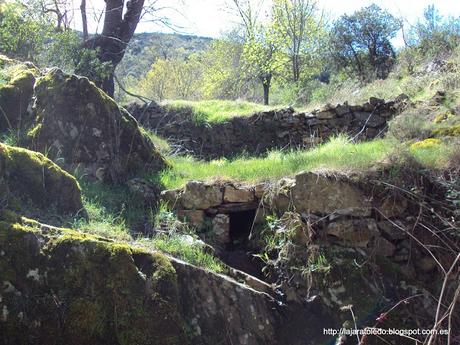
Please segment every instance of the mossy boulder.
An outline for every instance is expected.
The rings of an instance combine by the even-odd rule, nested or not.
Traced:
[[[178,293],[176,272],[169,259],[163,255],[147,253],[123,244],[69,230],[45,226],[33,221],[0,211],[0,331],[2,344],[78,344],[145,345],[149,344],[176,345],[188,345],[178,307]]]
[[[31,103],[33,94],[33,90],[36,78],[39,72],[31,63],[15,63],[11,60],[2,59],[0,62],[0,68],[7,66],[2,72],[3,83],[0,83],[0,131],[16,130],[24,127],[31,123]]]
[[[61,162],[63,166],[71,169],[80,168],[83,173],[109,181],[121,182],[138,175],[142,171],[157,171],[166,167],[165,160],[157,150],[151,140],[141,132],[136,120],[116,104],[113,100],[86,78],[73,75],[68,75],[57,69],[53,69],[37,81],[35,88],[35,122],[28,134],[30,144],[33,149],[42,152],[48,152],[54,161]]]
[[[2,208],[7,208],[19,211],[24,214],[34,213],[37,209],[40,215],[56,211],[62,215],[67,214],[76,214],[83,210],[80,188],[75,178],[63,170],[54,163],[39,153],[20,148],[8,146],[0,143],[0,203]]]
[[[256,291],[229,278],[166,256],[160,253],[68,229],[55,228],[19,216],[12,212],[0,211],[0,343],[6,345],[38,344],[107,345],[185,345],[189,344],[212,345],[218,344],[275,345],[283,344],[312,345],[327,342],[321,328],[333,326],[322,313],[317,304],[294,309],[277,302],[266,293]]]

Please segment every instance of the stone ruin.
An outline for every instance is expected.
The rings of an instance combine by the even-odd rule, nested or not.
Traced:
[[[242,271],[258,279],[245,280],[246,284],[260,291],[280,294],[284,301],[300,305],[317,294],[328,307],[337,310],[345,305],[354,304],[360,318],[372,312],[371,308],[380,303],[387,303],[392,294],[404,295],[417,293],[426,294],[421,282],[429,280],[437,271],[437,264],[423,249],[415,246],[410,232],[418,225],[412,205],[406,198],[379,187],[372,183],[377,177],[370,172],[365,176],[349,176],[334,174],[303,172],[292,178],[284,178],[276,182],[247,185],[228,182],[208,182],[190,181],[184,188],[162,192],[162,199],[172,206],[178,216],[196,229],[202,240],[213,247],[216,255],[238,272]],[[257,265],[251,252],[261,252],[251,249],[260,233],[267,215],[275,215],[277,220],[274,236],[288,236],[289,240],[283,244],[276,258],[258,266],[264,268],[263,274],[258,275],[248,269],[248,262]],[[310,259],[319,253],[323,253],[335,263],[325,269],[330,273],[324,274],[319,270],[310,272],[308,280],[299,268],[312,266]],[[247,264],[231,262],[232,252],[243,241],[248,246],[243,248],[248,257]],[[435,304],[427,300],[422,308],[419,304],[413,306],[420,315],[433,312]],[[370,279],[376,274],[380,276],[379,280]],[[369,265],[359,266],[368,261]]]
[[[275,214],[281,217],[287,213],[297,213],[302,231],[298,236],[303,245],[307,244],[312,233],[318,233],[318,229],[309,231],[304,225],[312,222],[321,227],[320,233],[326,237],[329,242],[368,250],[385,257],[400,256],[396,243],[407,235],[387,220],[402,217],[408,206],[406,201],[387,197],[378,199],[364,191],[360,185],[347,178],[342,179],[309,172],[296,174],[295,178],[285,178],[275,183],[263,183],[252,185],[245,185],[228,182],[210,182],[190,181],[184,188],[162,192],[162,199],[174,209],[178,217],[197,230],[204,241],[212,246],[218,254],[232,247],[236,242],[248,239],[255,226],[265,223],[266,215]],[[204,229],[208,231],[199,232]]]
[[[228,182],[210,183],[212,182],[189,181],[184,189],[170,190],[162,192],[162,199],[173,207],[178,217],[197,230],[208,228],[210,239],[203,238],[218,251],[223,250],[242,237],[248,237],[253,225],[262,223],[265,219],[261,216],[264,214],[261,204],[267,185],[263,184],[251,185],[244,185]]]
[[[273,149],[300,148],[309,148],[315,146],[333,136],[344,133],[358,140],[369,140],[381,136],[386,131],[388,121],[408,106],[409,101],[407,96],[401,95],[393,101],[386,102],[382,99],[372,98],[367,102],[361,105],[340,104],[336,106],[327,105],[321,109],[310,112],[297,112],[292,108],[273,110],[257,113],[247,117],[242,116],[234,117],[223,123],[199,123],[193,117],[192,109],[173,110],[162,107],[155,103],[144,105],[134,103],[128,106],[127,110],[145,127],[153,131],[173,144],[179,152],[190,154],[202,159],[213,159],[223,157],[234,157],[242,154],[257,155],[262,155]]]

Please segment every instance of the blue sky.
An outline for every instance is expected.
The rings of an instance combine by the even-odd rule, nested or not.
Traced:
[[[236,19],[227,6],[228,0],[156,0],[160,3],[176,9],[174,10],[165,10],[163,13],[171,18],[171,22],[175,23],[180,28],[179,31],[185,33],[211,37],[219,37],[221,33],[230,29],[234,24]],[[443,16],[451,15],[456,17],[460,17],[460,0],[348,0],[319,0],[319,6],[327,12],[333,18],[337,17],[344,13],[350,13],[362,7],[375,3],[381,7],[385,8],[395,15],[403,16],[413,23],[423,14],[423,9],[432,3],[437,7]],[[148,22],[142,22],[138,27],[138,32],[147,31],[163,31],[168,32],[172,31],[163,26],[159,26]],[[95,8],[95,12],[100,12],[104,2],[100,0],[88,0],[89,7]],[[94,32],[96,29],[95,21],[90,29]],[[75,15],[76,24],[78,27],[78,15]],[[269,6],[271,0],[265,0],[266,5]]]

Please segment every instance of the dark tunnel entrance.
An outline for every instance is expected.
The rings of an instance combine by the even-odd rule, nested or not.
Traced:
[[[247,241],[249,237],[254,221],[256,214],[256,210],[248,210],[244,211],[236,212],[229,214],[230,218],[230,247],[236,248],[244,245]]]
[[[252,210],[247,210],[229,213],[230,227],[229,229],[230,241],[222,258],[225,263],[236,269],[244,272],[259,279],[264,280],[265,278],[262,271],[264,264],[260,258],[254,256],[249,244],[249,238],[254,222],[256,214],[256,209]]]

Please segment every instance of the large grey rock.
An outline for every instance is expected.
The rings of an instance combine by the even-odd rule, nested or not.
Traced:
[[[229,185],[224,187],[224,202],[233,203],[238,203],[253,202],[254,200],[255,194],[254,196],[254,191],[247,187],[237,187],[235,186]]]
[[[40,152],[47,152],[51,158],[69,169],[79,168],[80,172],[106,180],[118,182],[127,180],[143,171],[150,171],[154,172],[165,168],[167,164],[152,142],[139,128],[136,120],[116,104],[113,100],[86,78],[66,74],[58,69],[53,69],[45,75],[37,80],[35,87],[35,116],[33,127],[28,133],[31,148]]]
[[[352,247],[359,247],[366,248],[371,240],[372,240],[379,235],[379,233],[376,222],[372,219],[359,219],[357,220],[345,220],[334,222],[329,224],[327,228],[327,234],[336,237],[342,243]]]
[[[181,202],[182,206],[186,209],[199,209],[204,210],[212,207],[219,206],[223,201],[223,193],[220,186],[211,183],[207,183],[198,181],[191,181],[186,184],[185,189],[181,197]]]
[[[370,199],[356,186],[347,181],[343,181],[334,177],[330,177],[315,173],[309,172],[304,172],[299,174],[295,178],[295,183],[292,187],[290,192],[294,206],[297,212],[324,214],[329,214],[335,212],[340,212],[348,214],[361,216],[368,211],[371,206]]]
[[[80,187],[75,178],[41,154],[21,148],[8,146],[0,143],[0,209],[8,208],[28,216],[32,215],[45,219],[49,216],[59,212],[61,216],[69,214],[74,215],[84,212]],[[39,214],[35,215],[34,209],[37,209]]]
[[[135,178],[128,181],[127,185],[129,189],[138,199],[147,204],[153,205],[159,200],[160,190],[158,186],[142,178]]]

